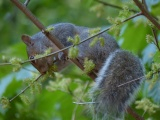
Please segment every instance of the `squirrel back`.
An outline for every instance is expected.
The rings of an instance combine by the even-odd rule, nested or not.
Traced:
[[[102,33],[101,35],[95,36],[99,38],[100,37],[104,38],[104,46],[101,45],[99,41],[92,47],[89,47],[89,45],[93,39],[88,40],[81,44],[77,46],[79,50],[79,53],[77,58],[82,65],[85,57],[86,57],[89,59],[93,60],[94,64],[96,65],[95,69],[96,73],[101,68],[102,64],[109,55],[117,49],[119,49],[119,46],[113,37],[106,33]],[[74,38],[75,35],[79,35],[81,41],[89,37],[90,30],[94,29],[92,28],[90,28],[81,26],[77,26],[73,24],[69,23],[58,23],[60,24],[50,25],[54,27],[54,30],[50,33],[56,38],[66,47],[73,44],[70,42],[68,42],[67,38],[69,37]]]
[[[96,82],[94,87],[92,88],[91,93],[92,103],[93,101],[94,114],[93,114],[95,119],[98,118],[102,120],[120,120],[124,118],[124,114],[127,108],[134,99],[134,95],[136,92],[141,83],[142,79],[138,80],[135,79],[142,77],[144,74],[143,67],[139,59],[130,53],[126,51],[122,50],[117,50],[109,56],[106,60],[102,68],[99,72],[97,79],[96,77]]]

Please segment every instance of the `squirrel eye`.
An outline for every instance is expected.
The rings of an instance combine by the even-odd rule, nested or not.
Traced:
[[[30,56],[29,58],[30,60],[34,59],[34,56]],[[36,60],[34,60],[32,61],[30,62],[34,64],[36,63]]]
[[[35,56],[30,56],[29,58],[30,60],[35,58],[33,57]]]

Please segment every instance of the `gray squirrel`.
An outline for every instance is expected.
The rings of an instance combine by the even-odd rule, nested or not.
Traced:
[[[103,37],[105,41],[103,48],[100,44],[100,42],[96,43],[93,47],[89,47],[90,42],[94,39],[91,39],[79,45],[78,44],[79,53],[77,58],[82,65],[85,58],[91,59],[96,64],[94,71],[97,75],[95,82],[95,84],[91,90],[90,95],[91,93],[91,99],[93,103],[92,105],[93,111],[93,119],[108,120],[124,119],[124,114],[127,108],[134,99],[134,95],[139,87],[142,81],[142,79],[134,81],[130,83],[126,84],[125,83],[144,76],[144,72],[143,67],[139,59],[130,53],[124,50],[121,50],[119,46],[113,37],[106,33],[103,33],[97,37]],[[89,37],[89,31],[91,28],[77,26],[73,24],[69,23],[61,23],[48,26],[55,28],[49,32],[57,39],[66,47],[73,44],[66,39],[69,37],[75,38],[73,37],[78,34],[81,40],[85,39],[85,38]],[[34,59],[35,55],[44,53],[44,51],[50,47],[52,52],[58,50],[56,46],[41,32],[40,32],[30,37],[30,36],[26,35],[22,35],[22,39],[24,43],[25,43],[27,47],[27,51],[29,59]],[[53,57],[48,57],[32,61],[32,65],[36,67],[39,72],[44,73],[49,69],[49,67],[53,65],[55,59],[59,70],[60,70],[67,66],[71,61],[65,60],[66,56],[61,52]],[[122,84],[126,85],[118,86]]]

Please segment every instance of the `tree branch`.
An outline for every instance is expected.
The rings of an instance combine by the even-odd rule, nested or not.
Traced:
[[[26,6],[21,3],[17,0],[11,0],[27,17],[42,31],[43,31],[43,32],[49,40],[50,40],[60,49],[64,48],[64,46],[52,35],[48,32],[46,32],[45,27],[31,12],[26,8]],[[77,65],[79,68],[83,70],[84,68],[79,62],[77,59],[70,59],[73,63]],[[89,74],[87,75],[89,76],[94,80],[96,78],[96,74],[92,72]],[[65,50],[63,51],[66,56],[68,55],[68,51]]]
[[[160,25],[156,20],[156,19],[151,16],[147,10],[146,10],[144,5],[141,5],[143,4],[138,1],[140,0],[133,0],[135,3],[139,8],[145,17],[149,19],[160,31]]]
[[[123,8],[119,6],[112,4],[99,0],[95,0],[95,1],[107,6],[112,7],[118,9],[123,10]],[[135,13],[137,13],[138,11],[131,9],[128,10]]]
[[[129,107],[128,106],[127,111],[131,116],[132,114],[132,118],[133,117],[137,120],[144,120],[144,118],[139,115],[133,110]]]

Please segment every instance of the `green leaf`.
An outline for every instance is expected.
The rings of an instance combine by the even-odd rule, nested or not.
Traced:
[[[3,94],[3,96],[6,96],[13,97],[13,95],[17,94],[19,89],[20,89],[22,85],[22,81],[18,80],[17,81],[14,77],[6,87],[5,89],[4,87],[5,90]],[[5,79],[2,81],[5,82],[4,80],[7,80]]]
[[[159,10],[160,12],[160,2],[158,2],[158,3],[151,6],[151,14],[155,16],[159,16],[160,14]]]
[[[160,63],[160,52],[158,51],[157,51],[154,56],[153,58],[154,62],[159,63]]]
[[[142,22],[137,21],[135,21],[140,23],[131,22],[128,22],[126,25],[126,27],[121,36],[120,35],[120,39],[123,39],[124,40],[121,46],[124,49],[130,50],[135,53],[137,54],[138,53],[143,50],[146,46],[147,45],[146,41],[145,37],[146,39],[146,34],[150,33],[150,28],[144,25]]]

